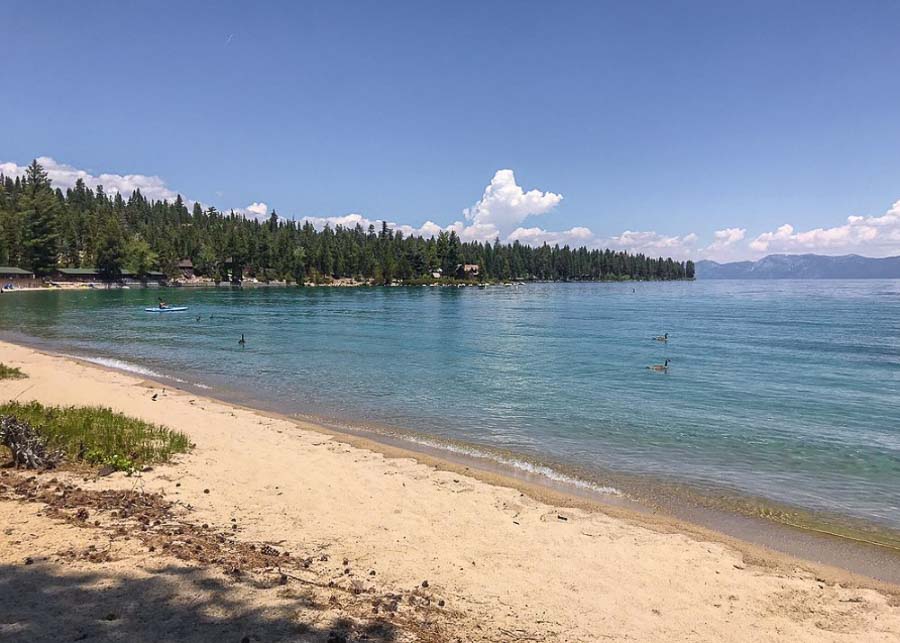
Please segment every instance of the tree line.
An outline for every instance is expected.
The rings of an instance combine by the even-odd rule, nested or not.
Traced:
[[[310,223],[280,218],[274,210],[264,222],[194,203],[189,209],[180,195],[173,201],[148,200],[137,190],[127,199],[118,193],[107,194],[100,185],[93,190],[80,179],[66,191],[53,187],[43,168],[34,160],[23,177],[0,177],[0,263],[29,269],[39,276],[48,276],[58,267],[92,267],[108,280],[117,280],[125,270],[140,277],[157,270],[171,277],[180,276],[179,260],[191,259],[196,274],[227,282],[253,276],[261,281],[318,282],[332,278],[353,278],[380,282],[428,280],[440,269],[445,278],[464,278],[461,265],[478,264],[479,279],[496,280],[669,280],[694,278],[694,263],[618,251],[513,243],[462,242],[455,232],[442,232],[436,237],[406,236],[383,223],[380,229],[336,226],[318,230]]]

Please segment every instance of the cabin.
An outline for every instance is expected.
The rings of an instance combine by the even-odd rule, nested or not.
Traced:
[[[480,266],[477,264],[462,264],[461,269],[463,275],[466,279],[470,279],[478,277],[480,273]]]
[[[222,263],[225,274],[229,275],[230,282],[234,284],[240,284],[243,280],[243,266],[235,261],[232,256],[227,256]]]
[[[177,268],[181,273],[183,278],[188,279],[193,279],[195,275],[194,267],[191,259],[187,258],[184,258],[177,263]]]
[[[26,288],[38,286],[39,283],[32,272],[16,267],[0,266],[0,290],[6,290],[18,288]]]
[[[157,271],[149,271],[144,275],[143,279],[139,279],[136,275],[128,271],[123,271],[121,277],[125,285],[160,285],[167,281],[167,277],[164,273]]]
[[[59,268],[52,274],[53,281],[73,283],[103,283],[104,281],[96,268]],[[120,281],[127,285],[132,284],[136,285],[148,282],[154,282],[160,284],[166,281],[166,277],[163,272],[151,271],[147,273],[144,279],[138,279],[134,273],[127,271],[122,271],[120,277]]]
[[[94,268],[58,268],[53,272],[51,276],[54,281],[65,282],[90,283],[100,281],[99,272]]]

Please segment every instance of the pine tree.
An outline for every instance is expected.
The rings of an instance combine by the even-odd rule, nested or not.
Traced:
[[[124,246],[124,266],[130,271],[139,279],[143,280],[153,269],[157,262],[157,255],[152,250],[149,244],[139,236],[135,236]]]
[[[25,177],[0,177],[0,262],[32,268],[40,274],[47,274],[59,260],[69,265],[103,265],[113,278],[121,273],[122,262],[139,275],[157,268],[172,277],[181,276],[176,263],[186,257],[193,261],[195,274],[222,280],[246,276],[266,280],[319,281],[327,277],[355,277],[381,283],[399,279],[431,279],[431,273],[441,267],[446,278],[457,277],[459,264],[479,264],[479,277],[488,280],[526,279],[557,280],[684,279],[693,277],[694,263],[607,250],[500,243],[462,242],[454,231],[443,231],[435,238],[407,237],[383,221],[377,226],[329,227],[318,232],[309,221],[300,224],[272,213],[265,222],[220,212],[193,202],[189,210],[179,196],[173,202],[153,201],[136,191],[126,200],[118,193],[107,194],[100,185],[92,190],[81,181],[64,193],[53,189],[39,164],[33,162]]]
[[[98,247],[96,267],[101,279],[108,283],[117,281],[121,278],[125,257],[125,240],[121,229],[115,220],[110,220],[106,224],[102,239]]]
[[[25,263],[37,276],[46,276],[56,268],[58,260],[58,243],[57,218],[59,207],[59,202],[51,187],[45,171],[35,158],[26,170],[25,187],[20,202],[20,212],[24,222],[23,246]]]

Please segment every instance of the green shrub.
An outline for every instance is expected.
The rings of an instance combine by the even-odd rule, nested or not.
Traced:
[[[104,407],[48,407],[35,402],[25,404],[13,402],[0,405],[0,416],[9,415],[28,422],[36,428],[49,448],[62,451],[69,461],[82,462],[93,465],[110,466],[116,470],[131,472],[148,464],[168,461],[174,454],[187,452],[193,446],[184,434],[170,429],[121,414]]]
[[[0,380],[7,379],[22,379],[27,377],[27,375],[17,368],[8,366],[0,362]]]

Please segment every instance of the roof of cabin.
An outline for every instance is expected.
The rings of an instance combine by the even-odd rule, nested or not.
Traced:
[[[59,268],[58,272],[67,276],[76,276],[99,277],[99,271],[95,268]],[[149,271],[145,274],[150,277],[159,278],[165,277],[164,273],[157,271]],[[123,277],[132,277],[136,275],[131,271],[123,270],[119,275]]]
[[[76,276],[93,276],[98,274],[97,269],[93,268],[59,268],[58,272],[65,275]]]

